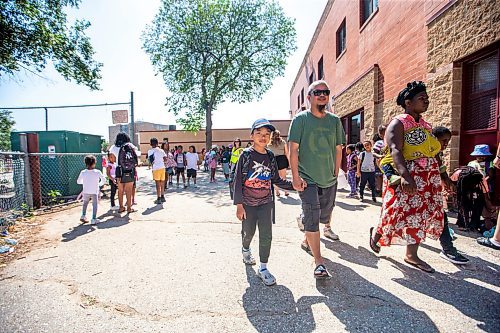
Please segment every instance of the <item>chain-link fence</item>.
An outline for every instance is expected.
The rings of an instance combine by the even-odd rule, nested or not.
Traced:
[[[102,162],[103,154],[91,153],[31,153],[29,154],[34,202],[40,202],[44,205],[54,205],[66,201],[75,199],[82,190],[82,185],[77,184],[77,179],[81,170],[85,169],[84,157],[88,155],[92,155],[96,157],[96,168],[102,170]]]
[[[25,202],[25,198],[24,169],[25,167],[23,158],[25,154],[17,152],[0,152],[0,212],[4,212],[12,210],[21,210],[22,206]]]

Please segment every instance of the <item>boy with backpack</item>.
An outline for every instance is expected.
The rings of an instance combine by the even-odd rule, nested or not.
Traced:
[[[239,157],[237,164],[234,170],[234,203],[237,207],[236,216],[242,223],[242,250],[243,262],[248,265],[252,265],[256,263],[250,249],[250,244],[258,225],[259,231],[259,246],[260,266],[258,270],[258,275],[267,286],[275,285],[276,281],[274,276],[267,270],[267,265],[271,247],[274,210],[273,184],[287,190],[293,190],[292,183],[279,177],[277,164],[273,153],[267,149],[272,133],[276,128],[265,119],[259,119],[254,122],[251,131],[251,137],[253,141],[253,146],[244,150]]]
[[[372,198],[373,202],[376,202],[375,170],[377,166],[374,154],[372,152],[372,145],[370,141],[364,141],[363,146],[365,150],[359,154],[359,159],[360,163],[357,163],[357,176],[361,178],[359,190],[360,194],[360,201],[363,201],[364,195],[364,190],[368,181],[372,194]]]
[[[150,144],[152,148],[147,153],[149,162],[152,167],[153,180],[155,181],[157,194],[157,199],[153,202],[156,204],[160,204],[166,201],[164,196],[165,180],[165,166],[166,156],[165,151],[158,147],[158,141],[155,137],[150,139]]]

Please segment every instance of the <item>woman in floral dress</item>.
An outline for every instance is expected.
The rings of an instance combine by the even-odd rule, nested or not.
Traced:
[[[385,137],[387,145],[390,149],[387,155],[381,160],[381,165],[392,165],[401,178],[400,184],[395,186],[387,186],[387,179],[384,179],[385,185],[380,223],[373,234],[374,227],[370,229],[370,246],[377,254],[380,250],[380,246],[388,246],[392,244],[406,244],[405,262],[429,273],[434,272],[433,268],[418,257],[417,253],[419,245],[428,236],[436,240],[441,235],[444,220],[441,182],[438,161],[435,157],[440,150],[440,143],[431,133],[432,128],[430,124],[423,120],[421,114],[427,110],[429,103],[425,85],[421,82],[414,81],[398,94],[397,104],[405,109],[405,113],[395,117],[388,126]]]

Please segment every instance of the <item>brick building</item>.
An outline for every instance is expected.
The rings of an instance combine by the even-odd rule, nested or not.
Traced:
[[[135,124],[135,132],[138,133],[141,131],[154,131],[173,130],[177,129],[175,125],[165,125],[142,121],[136,121]],[[109,144],[113,144],[115,140],[118,133],[121,132],[130,133],[130,129],[129,124],[123,124],[117,125],[109,126]],[[136,141],[139,142],[139,140]]]
[[[307,107],[306,93],[310,82],[322,78],[330,84],[332,91],[331,110],[342,118],[348,142],[356,142],[366,138],[371,139],[378,125],[388,123],[392,117],[403,110],[394,103],[398,93],[409,81],[418,80],[426,81],[431,104],[424,117],[435,126],[440,125],[449,127],[453,134],[446,162],[453,168],[471,161],[470,153],[475,144],[488,143],[493,154],[500,139],[499,122],[499,57],[500,35],[500,0],[329,0],[320,20],[290,92],[290,111],[292,115]]]

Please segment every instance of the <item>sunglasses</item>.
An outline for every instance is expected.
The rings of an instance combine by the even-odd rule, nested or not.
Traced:
[[[326,89],[327,90],[313,90],[312,93],[314,96],[319,96],[323,94],[323,95],[328,96],[330,95],[330,90]]]

